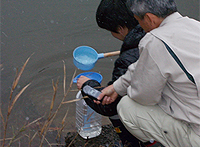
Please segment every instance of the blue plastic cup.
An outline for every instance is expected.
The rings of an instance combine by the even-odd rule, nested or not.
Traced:
[[[91,79],[91,80],[95,80],[99,82],[100,84],[103,78],[102,75],[96,72],[85,72],[83,73],[82,73],[78,75],[73,79],[73,83],[77,83],[78,78],[81,76],[85,76]]]
[[[78,69],[85,70],[90,70],[94,67],[96,62],[97,62],[97,60],[104,57],[104,54],[102,53],[98,54],[92,47],[86,46],[80,46],[76,48],[73,53],[73,58],[74,58],[73,60],[74,64]]]

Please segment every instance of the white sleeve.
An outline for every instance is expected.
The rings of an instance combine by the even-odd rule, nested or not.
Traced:
[[[127,72],[116,81],[113,83],[114,88],[117,93],[121,96],[123,96],[127,94],[127,89],[131,83],[131,73],[133,73],[135,68],[137,64],[137,62],[136,62],[132,64],[128,67],[128,68]]]
[[[114,84],[114,88],[118,94],[122,96],[126,94],[125,92],[127,92],[127,94],[130,98],[143,105],[154,105],[158,103],[161,99],[161,96],[162,92],[167,80],[162,74],[157,64],[152,56],[157,56],[158,54],[159,53],[154,53],[154,51],[160,49],[160,47],[164,47],[163,46],[162,42],[159,41],[159,44],[156,40],[156,47],[155,44],[150,43],[145,44],[145,46],[140,46],[141,53],[138,61],[135,68],[133,64],[131,65],[125,75],[120,77]],[[152,50],[150,49],[153,48]],[[127,88],[126,90],[124,89]]]

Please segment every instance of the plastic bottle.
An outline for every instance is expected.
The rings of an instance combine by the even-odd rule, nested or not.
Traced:
[[[101,134],[102,126],[102,117],[101,115],[97,113],[86,104],[84,100],[80,100],[76,102],[76,125],[77,131],[81,137],[83,137],[85,139],[89,139],[97,136]],[[83,97],[82,96],[81,91],[79,91],[75,97],[79,99]]]

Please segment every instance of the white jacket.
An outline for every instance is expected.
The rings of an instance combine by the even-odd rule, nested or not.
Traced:
[[[118,94],[122,96],[127,94],[130,98],[139,103],[143,105],[154,105],[158,104],[164,111],[173,117],[187,122],[191,125],[196,134],[200,135],[200,22],[194,20],[187,17],[182,17],[177,11],[163,20],[159,27],[146,34],[146,36],[141,40],[139,45],[140,53],[140,57],[137,63],[130,65],[128,70],[125,75],[121,76],[114,84],[114,88]],[[178,57],[181,61],[184,66],[187,70],[193,77],[195,81],[195,84],[191,82],[183,71],[169,53],[164,45],[160,39],[164,40],[168,44]]]

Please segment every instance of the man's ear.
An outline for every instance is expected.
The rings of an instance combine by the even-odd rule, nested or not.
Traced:
[[[122,28],[124,27],[120,26],[118,28],[118,33],[123,34],[124,29]]]
[[[145,21],[148,22],[149,26],[150,25],[154,24],[154,20],[155,18],[153,14],[151,13],[146,13],[144,16]]]
[[[150,26],[154,28],[157,28],[159,26],[163,19],[158,17],[155,15],[151,13],[146,13],[144,17],[147,21]]]
[[[128,33],[128,28],[120,26],[118,28],[118,33],[122,35],[124,38]]]

